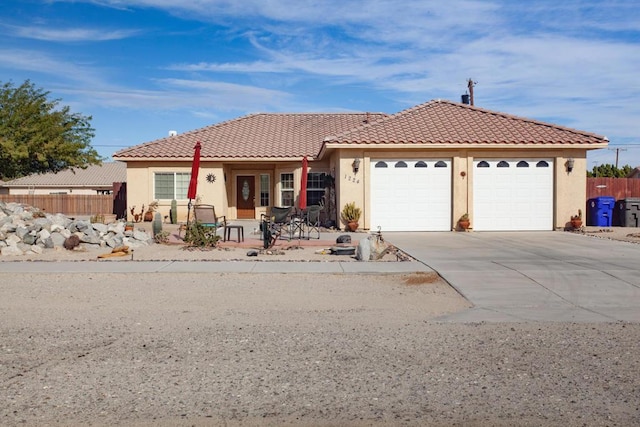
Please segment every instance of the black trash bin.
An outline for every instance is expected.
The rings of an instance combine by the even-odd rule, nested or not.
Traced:
[[[615,203],[615,198],[610,196],[601,196],[588,200],[587,221],[587,226],[595,226],[608,227],[612,226],[612,220]]]
[[[640,227],[640,198],[628,198],[616,201],[615,215],[617,224],[623,227]]]

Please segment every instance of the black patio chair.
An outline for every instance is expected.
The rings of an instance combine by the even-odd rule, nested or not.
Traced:
[[[313,237],[319,239],[320,239],[320,214],[323,206],[317,205],[311,205],[307,207],[306,213],[304,219],[306,235],[307,240],[311,238],[312,233],[317,233],[317,237]]]
[[[264,245],[265,249],[273,247],[277,241],[284,233],[290,241],[292,236],[291,227],[291,217],[292,207],[272,207],[269,215],[263,215],[261,216]]]

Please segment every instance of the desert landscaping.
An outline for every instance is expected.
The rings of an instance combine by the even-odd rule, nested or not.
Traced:
[[[270,251],[259,249],[259,236],[248,235],[244,245],[228,242],[216,248],[195,248],[179,243],[175,227],[168,243],[135,243],[125,257],[99,258],[113,250],[109,244],[83,243],[71,250],[58,246],[16,256],[0,256],[0,331],[1,425],[184,426],[367,426],[371,425],[442,426],[624,426],[640,424],[640,327],[638,323],[482,322],[448,322],[447,315],[469,309],[473,305],[434,272],[353,274],[249,273],[93,273],[95,263],[161,260],[252,262],[287,261],[294,263],[358,262],[354,257],[326,254],[324,242],[306,246],[295,241],[281,241]],[[587,227],[575,232],[590,238],[618,239],[638,243],[638,229],[600,229]],[[83,263],[88,267],[84,273],[46,273],[46,265],[63,261]],[[25,267],[22,273],[2,272],[7,263]],[[259,250],[257,257],[247,257],[248,250]],[[400,261],[391,254],[381,262]]]

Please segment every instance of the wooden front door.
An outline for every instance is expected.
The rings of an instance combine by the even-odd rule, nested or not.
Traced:
[[[236,196],[237,214],[237,219],[255,219],[255,180],[254,176],[237,176]]]

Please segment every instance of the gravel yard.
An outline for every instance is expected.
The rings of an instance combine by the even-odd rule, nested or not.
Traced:
[[[537,323],[497,324],[439,324],[438,316],[467,308],[469,304],[433,274],[391,275],[326,275],[274,274],[261,276],[248,274],[22,274],[18,277],[0,273],[0,329],[1,425],[233,425],[501,425],[624,426],[640,424],[640,325],[622,323],[576,324]]]

